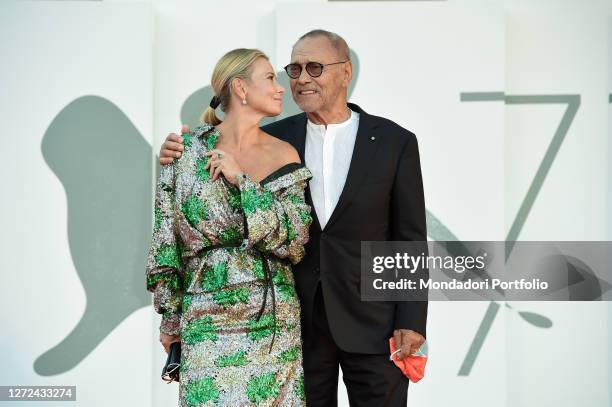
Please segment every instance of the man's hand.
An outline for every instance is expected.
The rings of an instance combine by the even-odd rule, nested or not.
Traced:
[[[181,136],[174,133],[170,133],[167,137],[165,142],[162,144],[160,152],[160,164],[163,165],[170,164],[176,159],[180,158],[184,148],[182,143],[183,139]],[[189,133],[189,125],[182,125],[181,130],[181,134]]]
[[[396,355],[397,360],[401,360],[405,357],[417,351],[424,342],[425,338],[420,334],[414,331],[405,329],[395,329],[393,335],[396,349],[402,349]]]
[[[173,335],[169,335],[164,333],[160,333],[160,341],[166,353],[168,353],[170,345],[175,342],[179,342],[182,340],[181,339],[180,335],[175,336]]]

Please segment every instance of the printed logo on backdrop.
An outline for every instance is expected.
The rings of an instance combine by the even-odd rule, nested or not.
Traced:
[[[81,97],[68,104],[54,119],[45,133],[41,147],[44,159],[63,185],[66,193],[68,237],[71,257],[86,294],[86,309],[80,321],[61,342],[38,357],[34,364],[34,371],[44,376],[61,374],[75,367],[117,326],[136,310],[151,304],[151,296],[145,289],[144,272],[146,256],[151,234],[152,210],[152,155],[151,146],[120,108],[105,98],[91,95]],[[566,103],[567,108],[524,198],[506,240],[517,239],[580,104],[580,95],[544,95],[510,96],[500,92],[461,93],[460,100],[466,102],[502,102],[513,104]],[[490,302],[457,375],[468,376],[501,306],[496,302]],[[185,100],[181,110],[181,122],[193,127],[199,124],[200,115],[212,96],[212,89],[208,86],[196,91]],[[433,240],[460,240],[432,211],[427,210],[428,235]],[[301,112],[291,99],[288,80],[284,72],[278,72],[279,80],[286,90],[282,114],[277,120]],[[553,321],[542,315],[527,311],[515,310],[520,318],[535,327],[550,328]],[[350,97],[358,81],[360,59],[351,51],[354,68],[354,79],[349,90]],[[504,307],[514,310],[507,302]],[[264,124],[276,119],[267,119]]]

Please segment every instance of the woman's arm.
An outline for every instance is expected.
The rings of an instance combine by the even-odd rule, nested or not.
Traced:
[[[238,184],[241,194],[241,202],[245,215],[248,232],[248,240],[247,247],[255,246],[259,250],[272,253],[276,256],[282,258],[287,258],[294,264],[298,263],[304,256],[304,246],[308,240],[308,230],[312,222],[311,207],[305,203],[304,192],[307,181],[311,177],[310,173],[305,167],[294,172],[296,179],[277,190],[271,191],[250,179],[248,175],[238,176]]]
[[[155,311],[163,316],[160,328],[160,332],[169,335],[179,335],[182,295],[182,289],[181,272],[182,266],[180,250],[178,245],[174,199],[175,193],[175,163],[168,165],[162,166],[156,189],[155,204],[155,219],[151,244],[148,256],[146,270],[146,289],[153,293],[153,302]]]

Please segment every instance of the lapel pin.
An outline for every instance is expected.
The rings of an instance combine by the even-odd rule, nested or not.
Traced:
[[[372,135],[371,140],[375,140],[375,137],[373,136]]]

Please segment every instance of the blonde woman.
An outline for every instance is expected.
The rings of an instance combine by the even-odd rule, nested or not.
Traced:
[[[280,115],[283,89],[277,82],[275,72],[265,54],[255,49],[235,49],[219,59],[212,76],[212,85],[215,95],[202,118],[204,124],[183,135],[185,150],[179,159],[161,169],[156,189],[154,230],[147,266],[147,289],[154,293],[154,308],[162,317],[160,340],[167,352],[170,343],[181,341],[180,406],[219,405],[235,406],[255,404],[291,406],[304,404],[302,357],[300,338],[300,310],[290,266],[302,260],[311,222],[310,207],[304,202],[304,189],[312,174],[301,162],[297,151],[289,144],[263,132],[258,126],[262,117]],[[214,112],[219,106],[226,114],[222,122]]]

